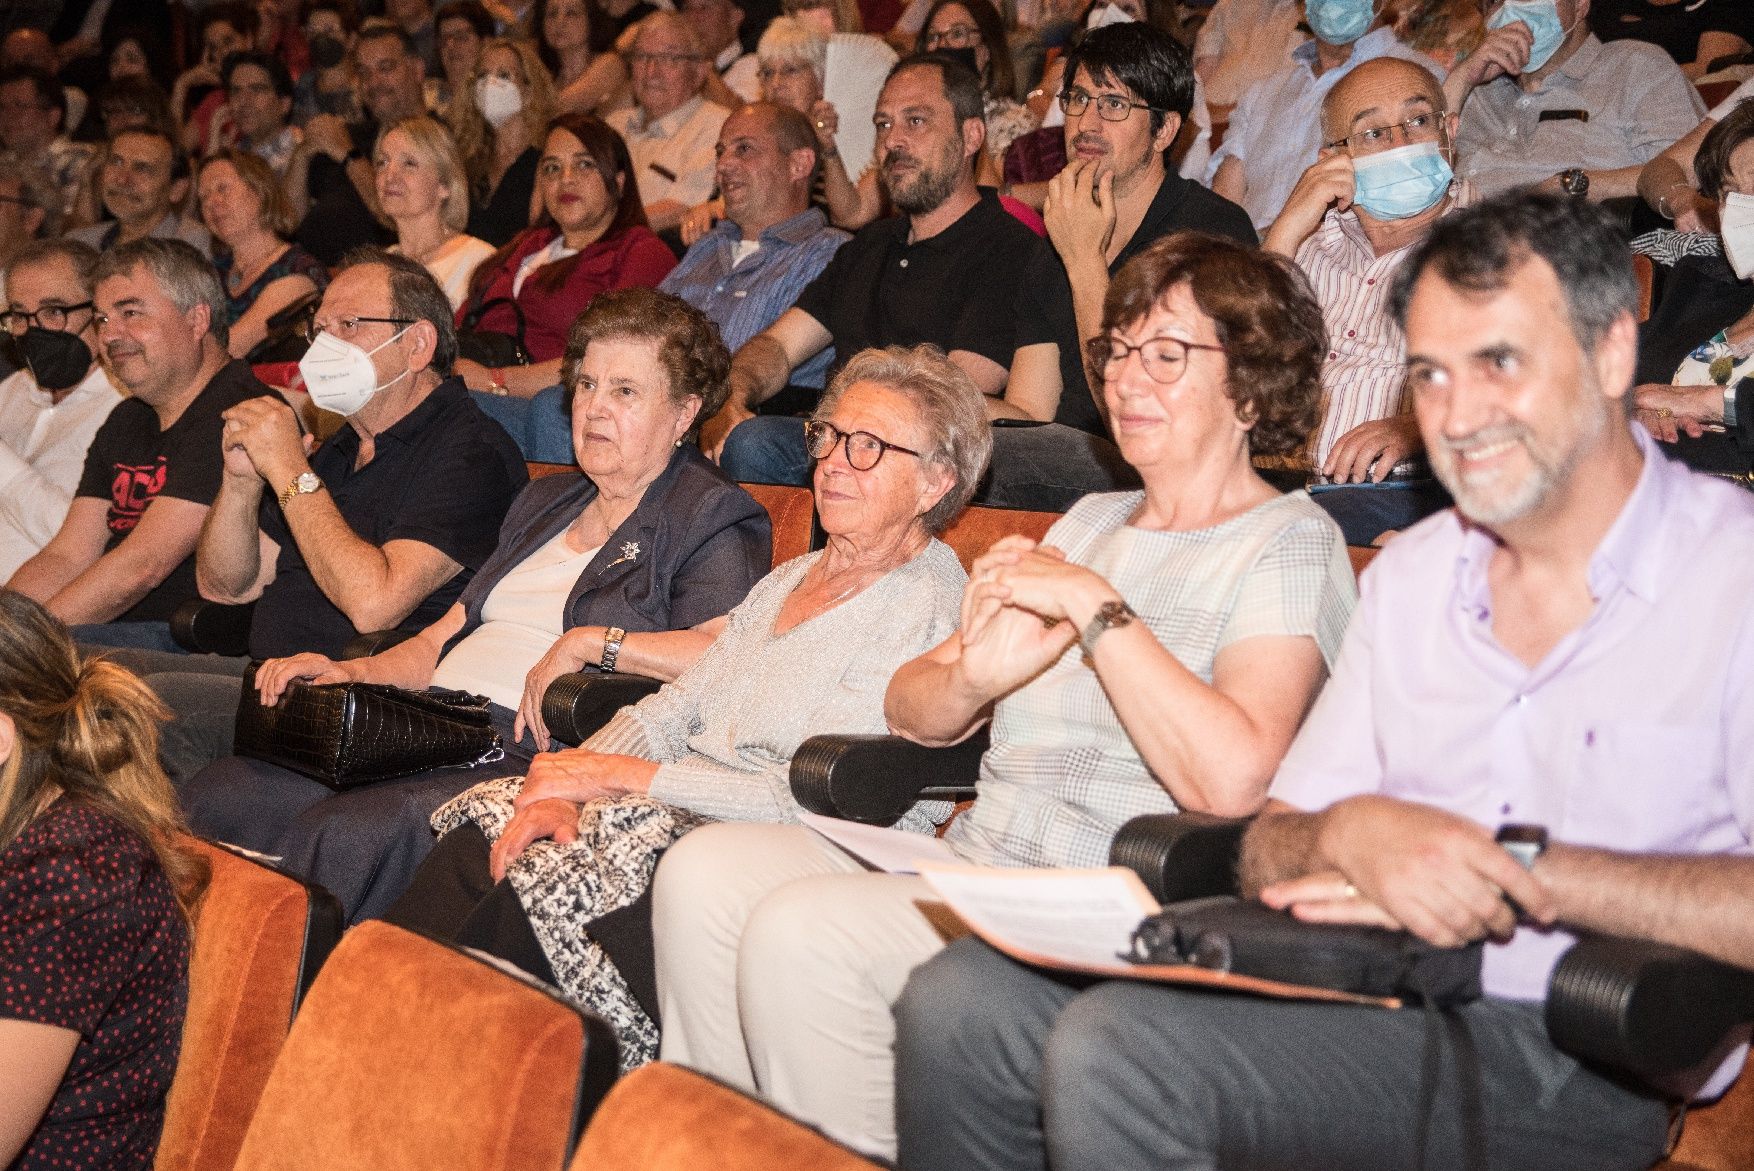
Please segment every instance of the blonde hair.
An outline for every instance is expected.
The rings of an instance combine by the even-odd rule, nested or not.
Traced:
[[[541,60],[533,41],[500,37],[484,41],[476,65],[452,103],[450,114],[457,148],[475,196],[484,201],[490,193],[490,171],[493,153],[493,134],[476,102],[475,89],[488,54],[495,49],[509,50],[518,56],[525,78],[525,99],[519,117],[529,142],[540,152],[548,124],[554,116],[556,98],[552,76]]]
[[[380,132],[377,142],[378,150],[390,133],[401,132],[409,138],[417,154],[430,165],[447,194],[440,213],[443,223],[453,232],[464,232],[468,221],[470,205],[470,187],[457,145],[443,126],[430,117],[416,116],[397,123]]]
[[[178,836],[186,832],[172,787],[158,760],[158,723],[171,715],[150,688],[134,675],[104,658],[82,659],[65,627],[34,601],[14,591],[0,589],[0,710],[14,725],[14,741],[10,757],[0,769],[0,850],[11,844],[39,814],[59,797],[102,812],[131,830],[154,851],[186,915],[192,915],[208,878],[205,861],[179,845]]]

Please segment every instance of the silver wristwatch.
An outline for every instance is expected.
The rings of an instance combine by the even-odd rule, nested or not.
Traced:
[[[296,496],[314,493],[324,487],[323,480],[312,471],[306,471],[297,476],[280,494],[279,503],[283,510]]]
[[[605,672],[615,671],[620,649],[627,632],[623,628],[611,626],[606,629],[603,651],[599,663],[599,669]]]
[[[1080,643],[1085,657],[1093,657],[1096,641],[1108,630],[1129,625],[1137,615],[1123,600],[1111,600],[1102,604],[1080,633]]]

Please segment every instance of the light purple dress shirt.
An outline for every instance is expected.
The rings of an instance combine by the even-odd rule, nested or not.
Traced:
[[[1487,571],[1495,540],[1447,510],[1394,539],[1363,577],[1361,597],[1334,672],[1274,780],[1271,796],[1311,812],[1354,794],[1375,793],[1428,804],[1494,828],[1509,821],[1543,824],[1554,841],[1633,852],[1749,854],[1754,833],[1754,496],[1723,481],[1694,474],[1659,454],[1641,427],[1633,426],[1646,462],[1635,489],[1589,563],[1589,586],[1597,604],[1589,618],[1531,669],[1499,645],[1493,633]],[[1544,1000],[1550,973],[1573,936],[1523,927],[1507,942],[1487,946],[1483,982],[1488,995],[1527,1001]],[[1706,1094],[1724,1089],[1742,1062],[1740,1049],[1711,1077]]]

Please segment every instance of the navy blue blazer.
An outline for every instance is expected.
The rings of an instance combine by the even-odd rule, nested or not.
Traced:
[[[619,626],[633,633],[685,629],[729,612],[771,568],[771,524],[764,508],[690,444],[677,449],[664,471],[648,487],[636,509],[608,539],[569,591],[564,610],[564,629],[587,625]],[[480,625],[485,598],[505,575],[571,524],[596,495],[597,488],[583,473],[549,475],[531,482],[511,504],[496,550],[458,598],[466,613],[464,626],[445,651]]]

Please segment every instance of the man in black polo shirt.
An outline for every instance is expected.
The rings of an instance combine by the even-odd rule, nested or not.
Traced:
[[[1053,250],[1026,275],[1009,395],[1053,423],[997,430],[988,501],[1062,511],[1079,495],[1137,483],[1109,436],[1100,382],[1087,377],[1082,344],[1098,332],[1109,278],[1148,244],[1176,230],[1194,229],[1256,244],[1256,233],[1244,209],[1179,175],[1165,159],[1192,106],[1194,75],[1188,54],[1170,35],[1143,23],[1122,23],[1090,31],[1069,54],[1059,101],[1067,116],[1064,131],[1068,166],[1050,183],[1045,215]]]
[[[1007,399],[1007,370],[1016,342],[1016,293],[1030,267],[1048,251],[1043,242],[1004,210],[995,193],[975,187],[973,163],[985,140],[979,80],[963,65],[945,58],[926,55],[904,58],[891,72],[876,107],[880,175],[891,201],[902,214],[870,224],[846,244],[776,323],[740,347],[732,363],[730,401],[703,431],[703,445],[734,479],[804,485],[809,475],[802,420],[754,414],[785,387],[791,371],[831,344],[840,362],[866,347],[934,343],[986,393],[990,417],[1018,417],[1025,413]]]
[[[332,267],[356,247],[394,243],[395,235],[378,220],[373,153],[379,130],[424,113],[424,66],[408,35],[392,21],[368,21],[358,34],[352,50],[356,80],[367,121],[349,124],[333,114],[318,114],[305,123],[303,140],[293,152],[283,182],[300,222],[294,240]]]
[[[348,422],[308,457],[292,410],[276,396],[256,398],[227,410],[223,421],[224,478],[197,549],[197,579],[203,597],[230,605],[255,601],[249,644],[251,658],[266,659],[312,651],[334,658],[356,633],[394,628],[413,633],[442,617],[492,551],[509,504],[528,478],[522,458],[510,435],[481,412],[451,368],[457,347],[447,298],[424,267],[406,258],[374,250],[358,254],[327,288],[314,324],[321,329],[300,367],[314,403],[346,416]],[[228,752],[244,660],[201,658],[147,678],[179,716],[164,736],[165,761],[179,780]]]
[[[220,488],[220,415],[231,407],[268,392],[244,363],[228,358],[227,301],[211,263],[183,240],[148,237],[117,246],[101,258],[93,275],[98,342],[113,380],[131,395],[115,407],[93,439],[67,518],[48,544],[15,572],[7,586],[41,602],[87,644],[176,651],[167,620],[180,604],[196,597],[194,553],[201,527]]]

